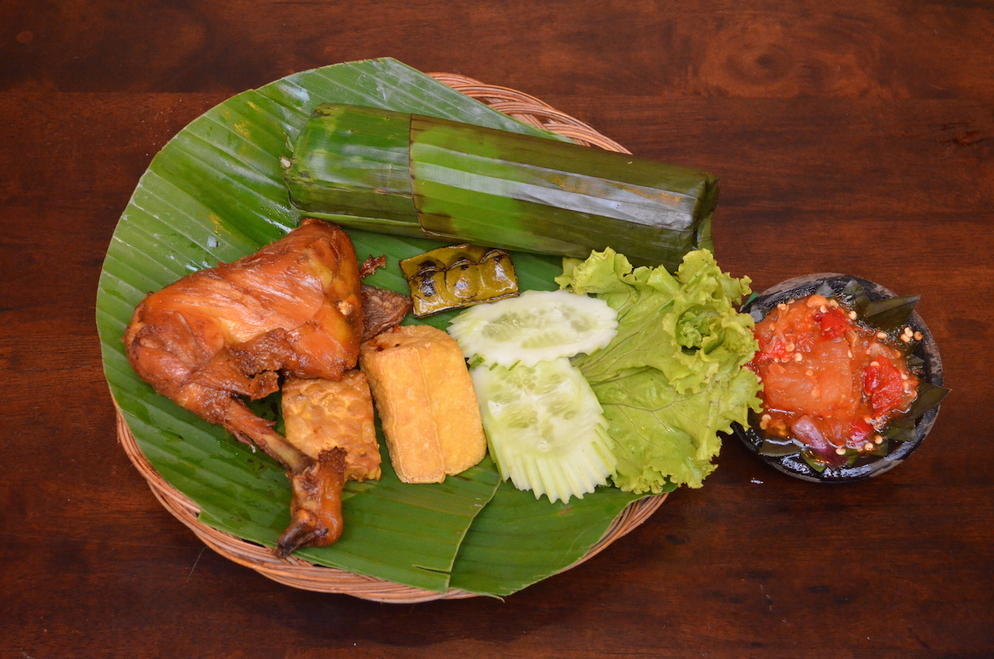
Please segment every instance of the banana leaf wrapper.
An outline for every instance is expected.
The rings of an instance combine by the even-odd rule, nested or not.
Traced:
[[[586,257],[591,250],[612,247],[639,264],[662,264],[675,269],[686,252],[710,245],[710,224],[718,196],[717,178],[707,173],[551,139],[511,133],[437,118],[348,105],[319,105],[296,142],[292,158],[286,160],[285,181],[293,204],[305,213],[353,227],[377,232],[465,242],[559,256]]]

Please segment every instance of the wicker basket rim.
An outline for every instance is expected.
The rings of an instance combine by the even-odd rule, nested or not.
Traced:
[[[316,565],[292,556],[285,560],[277,558],[269,549],[206,525],[198,519],[200,510],[196,504],[162,477],[143,454],[121,411],[116,408],[116,432],[119,443],[160,504],[214,551],[234,562],[252,569],[272,580],[297,588],[320,592],[346,594],[365,599],[389,603],[415,603],[440,599],[460,599],[478,596],[456,588],[440,593],[328,567]],[[532,96],[509,88],[487,84],[461,75],[448,73],[429,73],[433,78],[504,113],[535,127],[552,131],[586,145],[624,153],[631,153],[618,143],[600,134],[588,125]],[[634,501],[617,516],[604,534],[583,557],[559,572],[566,571],[588,560],[643,523],[661,506],[667,495],[663,494]]]

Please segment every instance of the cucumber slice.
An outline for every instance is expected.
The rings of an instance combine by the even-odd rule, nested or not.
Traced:
[[[540,362],[533,367],[520,364],[510,367],[478,365],[471,372],[492,457],[497,464],[503,479],[510,478],[517,489],[533,491],[537,499],[544,495],[551,501],[567,501],[573,496],[580,498],[607,482],[616,465],[600,404],[580,371],[565,358]]]
[[[457,341],[468,358],[478,356],[488,363],[510,366],[519,363],[532,367],[539,362],[591,352],[608,344],[617,333],[617,312],[600,299],[562,291],[526,291],[519,296],[493,303],[475,306],[463,312],[451,322],[448,331]]]

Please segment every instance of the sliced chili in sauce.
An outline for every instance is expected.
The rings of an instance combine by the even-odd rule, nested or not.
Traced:
[[[762,399],[764,408],[759,426],[768,437],[781,439],[792,438],[805,443],[817,457],[834,463],[849,450],[868,452],[882,442],[881,431],[891,419],[907,411],[916,398],[919,380],[909,369],[906,355],[870,329],[854,323],[854,314],[837,301],[820,295],[813,295],[776,306],[754,329],[760,348],[748,366],[755,371],[763,383]]]

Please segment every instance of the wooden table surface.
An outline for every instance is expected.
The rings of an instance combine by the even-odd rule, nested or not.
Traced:
[[[980,1],[886,3],[758,0],[662,2],[386,2],[112,2],[8,0],[0,6],[0,360],[5,376],[0,466],[0,654],[36,657],[111,653],[184,656],[305,654],[333,650],[375,654],[728,655],[889,655],[994,652],[994,435],[991,431],[994,245],[994,3]],[[185,123],[236,92],[309,67],[373,56],[393,56],[424,71],[453,71],[528,92],[595,126],[642,156],[708,169],[722,176],[722,197],[714,228],[718,259],[731,273],[751,275],[757,289],[806,272],[847,271],[923,297],[919,308],[942,348],[950,394],[930,438],[905,465],[879,478],[852,486],[818,486],[782,477],[729,440],[703,490],[680,490],[643,526],[588,563],[503,600],[481,599],[398,606],[292,590],[215,555],[161,508],[115,442],[112,403],[104,382],[94,323],[94,299],[102,258],[120,212],[152,155]]]

